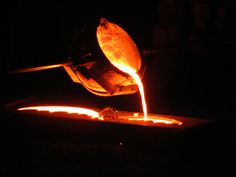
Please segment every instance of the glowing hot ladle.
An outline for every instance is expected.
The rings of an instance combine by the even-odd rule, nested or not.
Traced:
[[[130,75],[135,81],[139,88],[140,95],[141,95],[143,111],[144,115],[144,119],[148,120],[147,113],[147,108],[145,98],[143,85],[139,76],[137,73],[141,67],[141,58],[137,47],[135,43],[125,30],[124,30],[119,26],[116,24],[110,22],[104,18],[102,18],[100,22],[100,24],[97,29],[97,37],[99,45],[103,52],[107,58],[115,67],[124,72]]]

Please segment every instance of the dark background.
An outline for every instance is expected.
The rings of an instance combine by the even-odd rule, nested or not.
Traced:
[[[147,0],[142,2],[112,1],[108,2],[100,1],[80,1],[76,2],[64,1],[57,2],[39,1],[28,2],[22,1],[17,1],[7,6],[6,21],[10,28],[7,34],[5,57],[3,61],[2,87],[1,102],[3,111],[6,105],[14,105],[21,102],[34,100],[44,103],[49,103],[75,105],[84,105],[101,108],[110,104],[117,109],[132,111],[141,111],[141,106],[139,94],[114,97],[99,97],[90,93],[80,85],[72,82],[69,77],[62,68],[14,75],[8,75],[8,71],[16,69],[49,64],[62,61],[69,57],[76,58],[76,54],[80,52],[76,47],[80,41],[81,30],[90,23],[98,23],[101,17],[105,17],[110,21],[116,23],[124,28],[134,40],[140,50],[145,68],[145,74],[143,80],[149,112],[152,113],[187,116],[215,120],[235,122],[234,112],[235,108],[235,70],[234,66],[236,41],[235,30],[236,6],[234,1],[172,0],[163,0],[155,1]],[[176,163],[187,165],[186,161],[181,161],[175,156],[174,160],[169,156],[163,155],[160,162],[155,161],[158,155],[143,156],[138,156],[136,166],[128,163],[127,170],[135,171],[139,167],[141,176],[149,172],[151,176],[158,176],[154,166],[141,169],[140,163],[161,163],[166,160],[169,164]],[[221,166],[224,162],[228,165],[233,158],[229,158],[235,143],[235,125],[226,137],[227,146],[217,151],[224,151],[219,156],[216,167]],[[191,166],[190,174],[194,174],[195,168]],[[41,153],[45,156],[51,149]],[[210,159],[211,155],[206,163],[213,163]],[[170,170],[179,170],[172,166]],[[35,171],[31,168],[31,177]],[[218,133],[225,130],[217,129]],[[37,147],[32,149],[37,153]],[[23,153],[18,148],[16,152]],[[227,169],[222,167],[221,172]],[[202,163],[203,159],[196,162]],[[182,176],[174,173],[174,176]]]

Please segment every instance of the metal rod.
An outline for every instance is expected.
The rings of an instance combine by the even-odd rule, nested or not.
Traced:
[[[36,67],[26,68],[21,69],[13,70],[8,71],[8,74],[15,74],[29,72],[44,70],[51,69],[59,67],[62,67],[74,64],[71,62],[66,62],[57,64],[49,65]]]

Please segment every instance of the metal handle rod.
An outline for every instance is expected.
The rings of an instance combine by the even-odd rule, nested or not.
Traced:
[[[55,68],[60,67],[69,66],[67,65],[71,65],[74,63],[70,62],[63,62],[65,63],[54,64],[50,65],[42,66],[27,68],[12,70],[8,71],[8,74],[15,74],[29,72],[44,70]]]

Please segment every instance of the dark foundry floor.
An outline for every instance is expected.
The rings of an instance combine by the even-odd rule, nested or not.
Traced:
[[[156,130],[145,129],[120,125],[100,124],[96,134],[92,131],[84,131],[78,132],[72,128],[82,124],[73,125],[77,122],[63,120],[59,120],[55,126],[55,120],[45,117],[33,117],[38,124],[36,127],[34,122],[25,115],[21,115],[14,113],[5,112],[5,119],[2,119],[1,130],[1,177],[16,176],[28,176],[32,177],[43,176],[53,177],[64,176],[120,176],[161,176],[165,177],[182,176],[231,176],[234,172],[233,165],[235,161],[235,144],[236,140],[232,130],[233,130],[232,122],[219,122],[215,121],[204,124],[196,128],[192,128],[178,132],[168,129],[159,128]],[[83,123],[84,129],[88,128],[93,129],[89,122]],[[150,132],[152,133],[152,140],[148,137]],[[60,127],[66,127],[61,130]],[[82,139],[79,135],[83,135]]]

